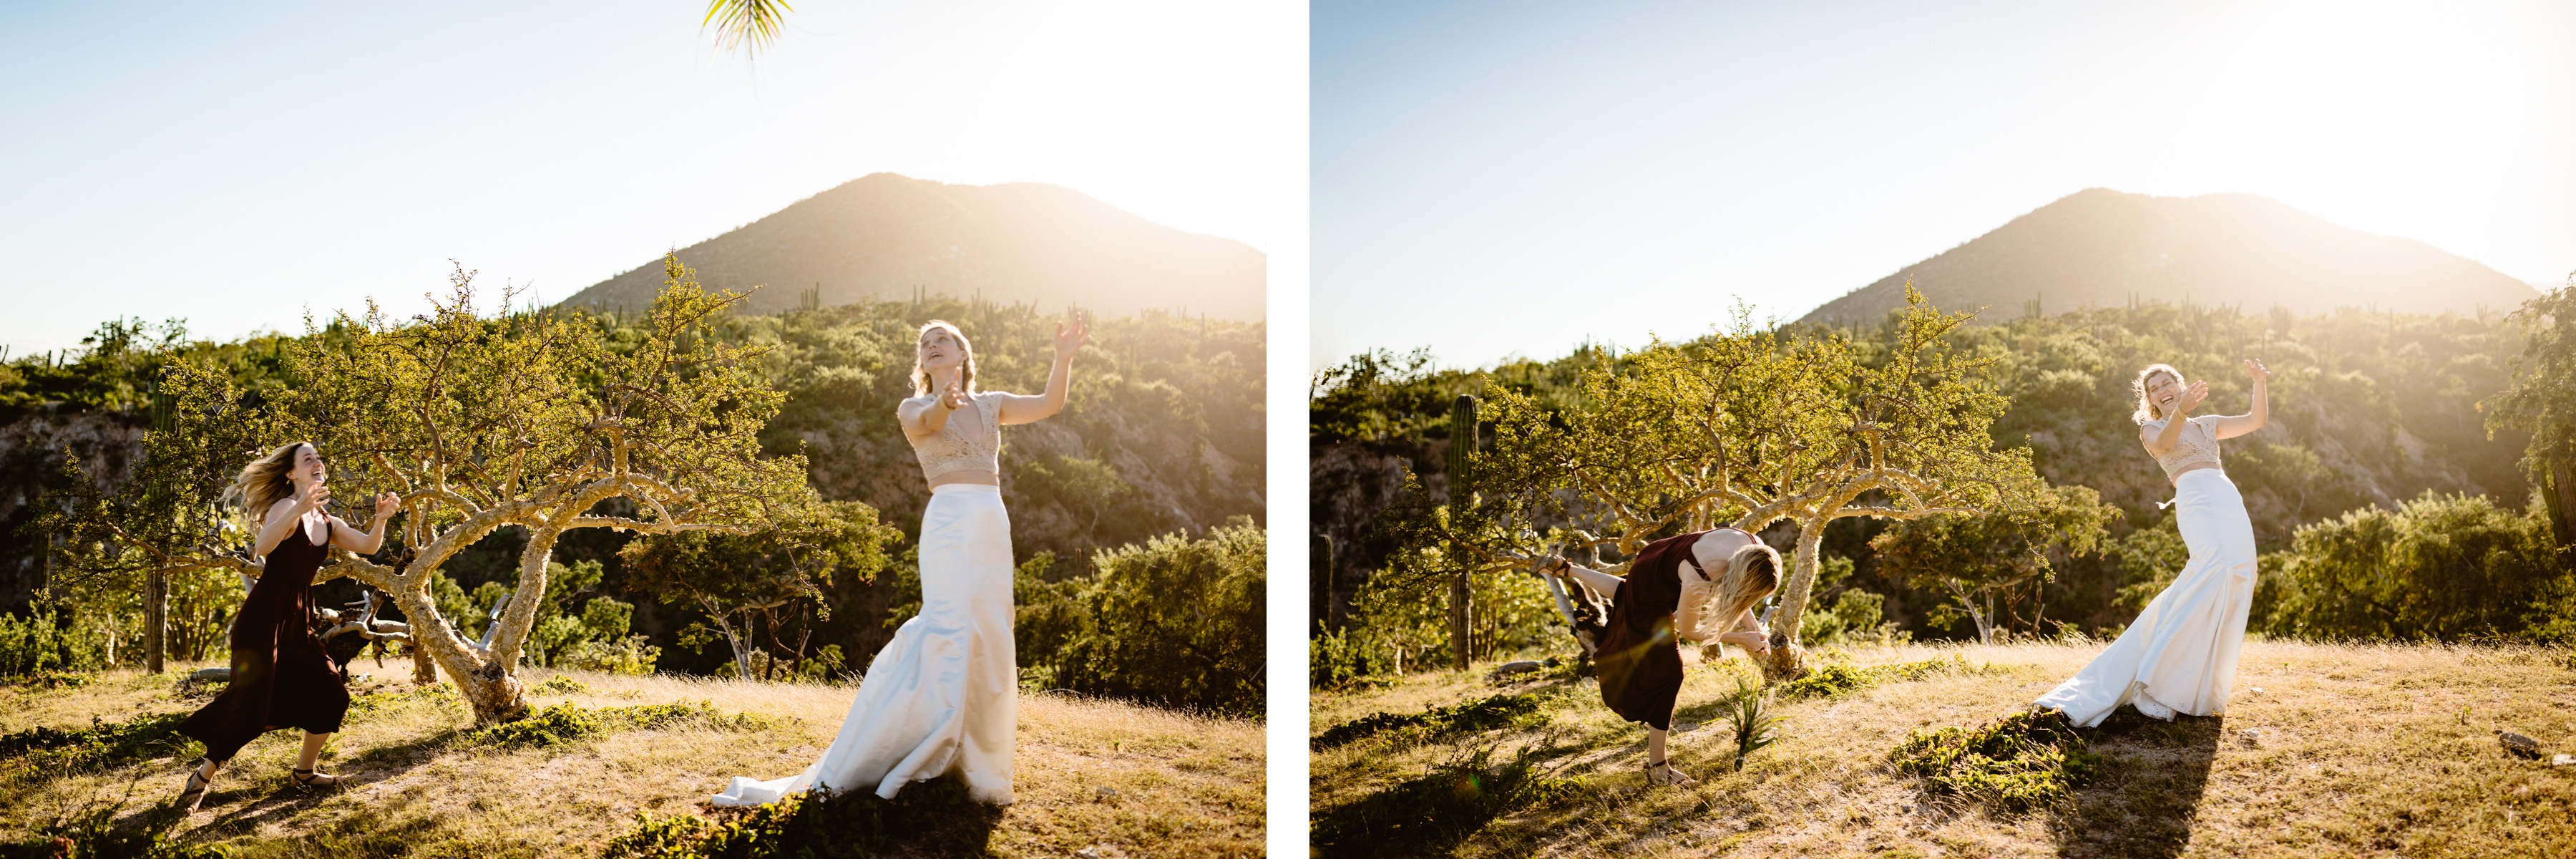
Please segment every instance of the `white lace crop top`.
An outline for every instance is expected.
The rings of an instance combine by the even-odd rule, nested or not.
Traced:
[[[980,392],[969,396],[974,411],[960,409],[952,414],[939,432],[925,439],[910,439],[926,479],[953,472],[972,471],[999,476],[998,393]],[[934,409],[939,407],[933,400],[928,407]]]
[[[2203,415],[2187,419],[2189,425],[2179,430],[2174,446],[2163,455],[2155,457],[2171,482],[2186,468],[2199,465],[2221,466],[2221,461],[2215,429],[2219,416]],[[2166,420],[2152,420],[2141,424],[2141,442],[2152,441],[2166,426]]]

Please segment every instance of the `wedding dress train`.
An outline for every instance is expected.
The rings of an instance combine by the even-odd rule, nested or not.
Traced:
[[[2131,704],[2149,716],[2170,721],[2176,714],[2209,715],[2223,712],[2231,692],[2242,647],[2256,575],[2256,556],[2251,524],[2236,486],[2216,467],[2183,472],[2175,479],[2177,526],[2189,550],[2189,560],[2176,577],[2117,639],[2072,677],[2034,702],[2037,707],[2060,709],[2078,726],[2094,727],[2122,704]]]
[[[735,776],[726,791],[711,798],[716,805],[757,805],[823,786],[842,791],[872,787],[878,796],[890,799],[906,784],[958,772],[974,800],[995,804],[1011,803],[1017,684],[1013,636],[1013,559],[1008,518],[997,487],[972,483],[935,486],[923,516],[919,555],[923,606],[872,659],[836,739],[816,763],[795,776],[762,781]]]

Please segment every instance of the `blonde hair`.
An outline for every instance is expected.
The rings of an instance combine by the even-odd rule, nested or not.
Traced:
[[[278,500],[293,496],[294,488],[289,475],[294,466],[298,449],[312,444],[306,440],[288,443],[249,463],[221,495],[222,501],[240,504],[254,529],[263,525],[266,514]]]
[[[2151,400],[2147,391],[2148,382],[2154,374],[2162,373],[2171,375],[2178,386],[2184,382],[2184,378],[2176,368],[2164,363],[2156,363],[2146,367],[2133,378],[2131,388],[2139,406],[2132,416],[2134,422],[2141,424],[2164,418],[2160,410]]]
[[[1779,588],[1781,562],[1777,552],[1767,545],[1757,542],[1736,551],[1730,558],[1716,590],[1715,604],[1723,609],[1713,617],[1731,619],[1750,609]]]
[[[963,390],[970,395],[975,393],[974,379],[976,374],[976,365],[972,347],[967,338],[957,326],[943,320],[934,319],[924,324],[918,329],[916,347],[916,362],[912,375],[917,395],[932,395],[931,379],[928,369],[921,364],[918,351],[918,335],[925,335],[935,329],[946,329],[965,353],[961,374],[960,384]]]

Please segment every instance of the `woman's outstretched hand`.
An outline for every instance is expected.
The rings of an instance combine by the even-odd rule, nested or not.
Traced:
[[[1068,311],[1068,321],[1057,323],[1057,332],[1055,338],[1055,349],[1059,361],[1068,359],[1088,342],[1088,325],[1077,311]]]
[[[389,492],[379,494],[374,506],[375,517],[380,521],[399,508],[401,499],[396,494]]]
[[[2270,375],[2268,368],[2258,359],[2247,359],[2244,363],[2244,368],[2253,382],[2258,385],[2266,383]]]
[[[323,508],[330,498],[331,491],[328,485],[316,483],[307,492],[296,497],[293,512],[299,516]]]
[[[2178,412],[2188,413],[2206,401],[2209,395],[2209,389],[2206,381],[2195,381],[2189,385],[2182,395],[2177,407]]]
[[[944,408],[950,411],[954,411],[963,407],[968,402],[968,398],[960,383],[952,382],[942,391],[939,402]]]

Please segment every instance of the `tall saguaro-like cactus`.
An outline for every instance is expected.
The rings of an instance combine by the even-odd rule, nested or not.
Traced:
[[[1452,526],[1463,520],[1474,504],[1473,457],[1478,441],[1478,402],[1473,396],[1461,394],[1453,403],[1451,414],[1451,443],[1446,455],[1446,464],[1450,487],[1448,504]],[[1460,556],[1458,569],[1451,581],[1449,615],[1454,667],[1462,672],[1470,668],[1470,595],[1469,578],[1472,567]]]

